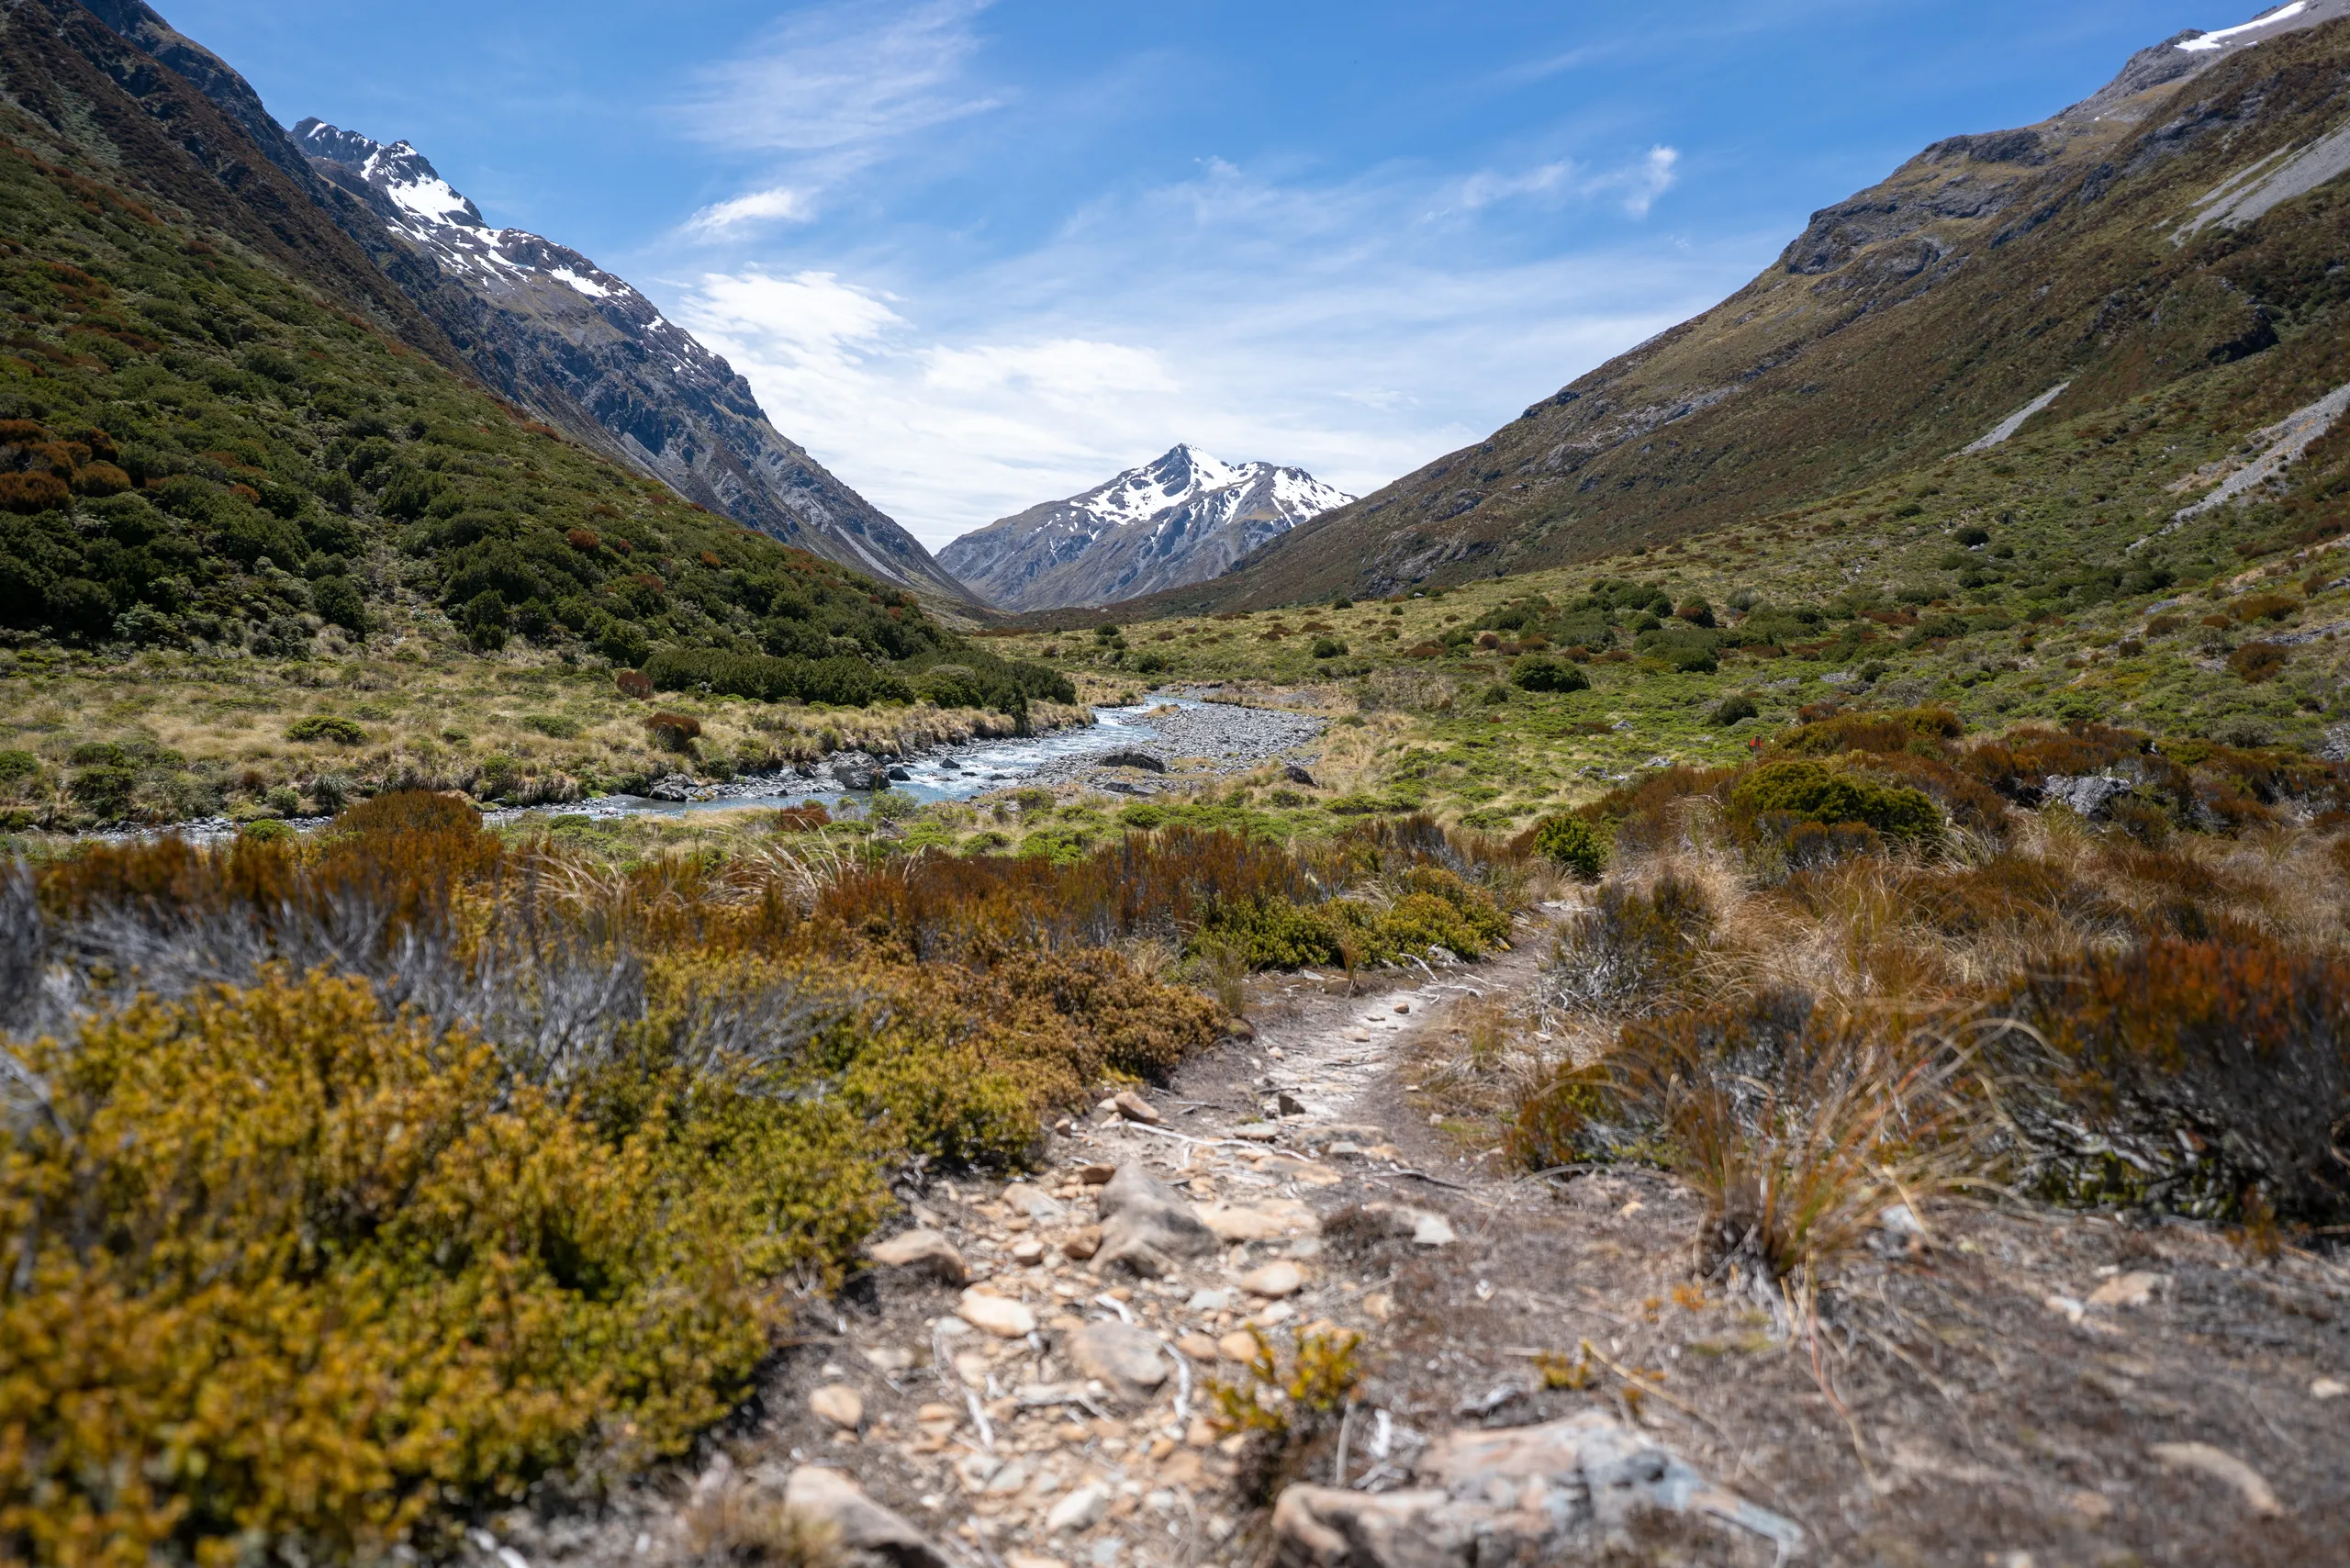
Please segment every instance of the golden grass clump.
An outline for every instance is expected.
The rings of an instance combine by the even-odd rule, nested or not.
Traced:
[[[1528,1076],[1505,1136],[1514,1158],[1532,1169],[1624,1159],[1663,1162],[1707,1194],[1713,1210],[1702,1251],[1775,1277],[1824,1264],[1874,1226],[1886,1205],[1961,1181],[1998,1179],[2059,1201],[2327,1226],[2350,1219],[2342,1154],[2350,1106],[2350,851],[2334,833],[2349,770],[2311,757],[2147,737],[2096,725],[2031,726],[1965,745],[1936,710],[1826,715],[1780,736],[1746,769],[1662,771],[1584,810],[1585,821],[1617,825],[1611,877],[1566,924],[1546,979],[1546,1024],[1582,1047]],[[2131,792],[2098,821],[2034,803],[2046,779],[2094,775],[2122,779]],[[1751,807],[1756,789],[1796,766],[1831,770],[1800,777],[1820,837],[1807,840]],[[1869,776],[1934,802],[1940,822],[1895,834],[1865,820]]]

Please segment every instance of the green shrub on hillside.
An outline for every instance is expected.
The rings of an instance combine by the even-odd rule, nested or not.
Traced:
[[[1939,834],[1942,819],[1932,800],[1915,789],[1886,784],[1861,773],[1808,759],[1766,763],[1740,780],[1731,790],[1731,804],[1751,817],[1782,816],[1821,824],[1859,823],[1892,838],[1917,842]]]
[[[1607,845],[1600,830],[1585,818],[1572,813],[1556,813],[1543,817],[1533,828],[1528,845],[1534,853],[1562,867],[1585,881],[1595,880],[1604,871],[1607,857]]]

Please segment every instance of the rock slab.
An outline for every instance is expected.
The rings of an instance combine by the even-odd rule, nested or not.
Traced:
[[[1475,1568],[1493,1562],[1573,1562],[1628,1537],[1632,1516],[1648,1508],[1698,1516],[1763,1536],[1790,1554],[1804,1544],[1802,1528],[1712,1484],[1679,1456],[1597,1411],[1514,1430],[1457,1429],[1436,1441],[1416,1465],[1413,1488],[1376,1495],[1315,1485],[1293,1485],[1281,1492],[1272,1523],[1283,1561],[1299,1568]]]
[[[869,1499],[855,1483],[836,1470],[805,1464],[793,1471],[786,1484],[784,1505],[787,1511],[831,1527],[841,1547],[856,1558],[892,1564],[894,1568],[948,1568],[947,1561],[933,1544],[901,1516]]]

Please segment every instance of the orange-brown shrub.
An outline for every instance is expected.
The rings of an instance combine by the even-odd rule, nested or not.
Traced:
[[[2247,684],[2260,684],[2269,679],[2281,671],[2289,659],[2288,649],[2274,643],[2252,642],[2239,646],[2230,654],[2226,662],[2228,669]]]
[[[624,696],[640,700],[649,699],[654,693],[654,682],[641,671],[632,669],[621,669],[615,673],[615,685]]]
[[[2009,1111],[2026,1139],[2021,1158],[2039,1190],[2077,1201],[2147,1204],[2209,1217],[2243,1213],[2251,1199],[2283,1218],[2327,1226],[2350,1218],[2350,1170],[2341,1154],[2350,1116],[2350,967],[2336,958],[2299,955],[2242,934],[2229,942],[2193,942],[2157,937],[2126,952],[2087,951],[2038,966],[1995,1002],[1992,1011],[2036,1032],[2009,1031],[2000,1038]]]

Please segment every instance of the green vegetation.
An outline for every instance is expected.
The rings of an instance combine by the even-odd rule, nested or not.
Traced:
[[[849,706],[913,701],[1023,713],[1030,700],[1069,701],[1066,680],[969,647],[924,613],[911,595],[744,530],[570,443],[327,302],[304,282],[224,235],[207,235],[0,137],[0,300],[14,334],[0,359],[0,628],[21,649],[180,650],[202,659],[349,657],[461,646],[487,658],[647,669],[665,689]]]
[[[1157,941],[1222,965],[1244,931],[1336,932],[1359,963],[1444,943],[1472,953],[1504,933],[1516,862],[1416,822],[1365,827],[1315,848],[1179,827],[1073,860],[887,855],[800,810],[719,850],[613,857],[599,831],[501,840],[447,796],[391,793],[353,810],[319,838],[255,832],[208,854],[176,842],[86,850],[7,881],[9,973],[38,977],[42,946],[95,957],[88,1012],[51,1016],[37,986],[5,995],[7,1050],[44,1096],[10,1104],[0,1216],[29,1249],[0,1309],[0,1423],[29,1445],[0,1479],[0,1533],[33,1557],[75,1559],[87,1542],[211,1562],[252,1533],[339,1558],[442,1539],[471,1505],[506,1498],[619,1429],[623,1464],[670,1453],[726,1409],[788,1321],[788,1279],[835,1282],[890,1202],[884,1180],[911,1159],[1015,1170],[1030,1159],[1039,1118],[1118,1081],[1163,1073],[1216,1036],[1221,1010],[1197,991],[1156,981],[1121,953]],[[601,1000],[585,1034],[543,1035],[533,998],[588,985]],[[375,939],[335,947],[328,935],[363,907]]]

